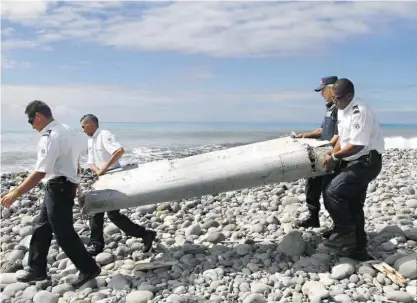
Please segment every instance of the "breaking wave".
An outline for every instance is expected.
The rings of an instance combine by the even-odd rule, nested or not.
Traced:
[[[399,136],[395,136],[393,137],[386,137],[385,140],[385,145],[386,149],[391,149],[395,148],[400,149],[417,149],[417,137],[407,138],[406,138]]]

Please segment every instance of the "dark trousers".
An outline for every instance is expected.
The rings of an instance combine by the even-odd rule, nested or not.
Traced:
[[[83,243],[73,227],[73,208],[77,185],[66,180],[66,178],[61,177],[48,181],[46,185],[44,201],[30,242],[28,265],[31,269],[41,273],[46,272],[47,266],[47,256],[51,242],[54,233],[56,240],[64,252],[80,272],[87,274],[95,270],[97,266],[95,262],[87,252]]]
[[[326,191],[324,196],[328,211],[333,220],[336,230],[340,232],[352,232],[356,233],[357,245],[358,250],[365,248],[367,243],[367,239],[365,229],[365,221],[363,208],[366,197],[367,185],[378,176],[382,168],[382,159],[380,154],[372,151],[371,156],[349,162],[344,162],[340,163],[339,173],[330,183]]]
[[[141,238],[145,235],[146,229],[139,225],[134,223],[125,215],[121,214],[119,210],[115,210],[107,212],[108,218],[117,226],[124,232],[129,236]],[[90,245],[99,246],[102,248],[104,247],[103,226],[104,224],[104,213],[96,213],[91,217],[90,222],[91,233],[90,240]]]
[[[305,190],[306,196],[306,203],[310,213],[319,213],[320,209],[320,197],[323,192],[323,197],[326,189],[328,185],[335,176],[335,174],[330,175],[326,175],[307,179]],[[327,210],[326,203],[324,205]]]

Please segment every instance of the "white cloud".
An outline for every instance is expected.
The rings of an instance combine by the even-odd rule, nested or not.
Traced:
[[[47,102],[51,107],[57,118],[68,123],[76,124],[81,116],[87,113],[96,113],[102,121],[140,121],[145,122],[160,121],[221,121],[225,122],[244,121],[308,122],[319,122],[323,119],[324,102],[318,94],[313,91],[254,91],[250,92],[234,91],[211,91],[207,90],[197,91],[151,91],[132,86],[101,85],[93,86],[82,85],[60,86],[45,86],[5,85],[1,86],[1,107],[2,123],[26,122],[24,111],[25,106],[31,101],[37,99]],[[390,122],[415,123],[416,104],[408,102],[402,106],[394,104],[390,107],[381,105],[377,96],[370,95],[365,100],[377,114],[381,123]]]
[[[2,51],[6,51],[15,49],[32,48],[33,48],[39,45],[39,43],[35,41],[25,40],[13,39],[8,40],[2,41],[2,46],[1,44]]]
[[[37,99],[47,102],[56,113],[64,119],[75,121],[86,112],[94,112],[107,121],[246,121],[262,120],[253,114],[255,106],[272,116],[272,120],[276,121],[281,119],[291,121],[303,118],[303,113],[294,116],[294,108],[298,106],[307,109],[311,107],[320,117],[323,108],[315,102],[307,102],[318,97],[314,92],[292,91],[256,91],[251,93],[231,92],[212,92],[208,91],[194,92],[171,91],[163,92],[154,92],[128,86],[36,86],[14,85],[2,85],[2,121],[21,121],[25,120],[24,109],[28,102]],[[311,111],[307,110],[306,117],[311,116]],[[239,105],[239,112],[235,110]]]
[[[2,18],[9,20],[27,21],[34,20],[43,15],[44,15],[47,10],[48,6],[52,5],[55,1],[26,0],[27,1],[2,1],[1,14]]]
[[[69,39],[140,51],[173,51],[192,54],[202,54],[218,57],[313,54],[324,52],[330,43],[342,43],[357,36],[378,33],[386,33],[391,30],[390,21],[397,19],[417,20],[417,3],[409,2],[369,2],[365,1],[337,2],[206,2],[180,2],[151,4],[142,2],[96,2],[80,1],[62,4],[40,2],[36,1],[29,6],[20,6],[7,2],[2,5],[6,7],[2,16],[7,20],[22,24],[37,31],[34,38],[34,44]],[[22,47],[23,45],[14,43],[8,47]]]
[[[22,61],[6,58],[8,57],[2,56],[1,61],[1,68],[13,69],[14,68],[28,68],[32,66],[32,64],[26,61]]]

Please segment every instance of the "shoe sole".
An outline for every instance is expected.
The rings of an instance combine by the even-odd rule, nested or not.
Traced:
[[[327,246],[323,246],[321,249],[317,250],[317,252],[331,254],[336,255],[340,257],[349,257],[353,254],[352,250],[345,250],[337,248]]]
[[[320,228],[320,225],[310,225],[306,226],[300,225],[294,225],[295,228]]]
[[[99,276],[101,272],[101,268],[98,268],[95,272],[90,275],[81,283],[75,283],[77,284],[71,283],[71,286],[75,289],[82,287],[83,285]]]
[[[36,282],[47,281],[45,280],[50,280],[50,277],[48,276],[46,276],[41,278],[37,278],[27,281],[29,280],[23,280],[18,278],[16,279],[17,281],[22,283],[26,283],[30,285],[36,284]]]
[[[358,254],[357,252],[352,254],[349,257],[356,260],[363,262],[372,261],[376,261],[377,259],[376,257],[372,256],[369,252],[365,253],[362,253]]]
[[[335,243],[329,240],[326,241],[324,241],[325,245],[331,247],[339,248],[342,249],[346,247],[351,247],[355,246],[356,249],[356,240],[350,241],[351,242],[339,243]]]

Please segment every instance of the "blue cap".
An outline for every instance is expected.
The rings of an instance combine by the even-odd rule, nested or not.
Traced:
[[[325,77],[321,78],[320,82],[320,86],[314,90],[317,92],[321,91],[324,87],[330,84],[334,84],[338,79],[338,77],[336,76],[328,76],[330,77]]]

